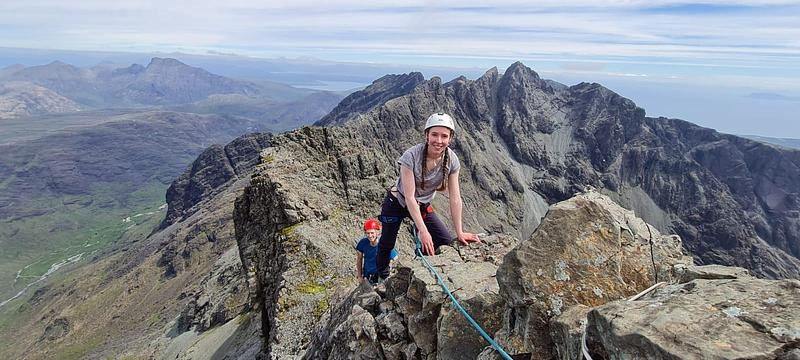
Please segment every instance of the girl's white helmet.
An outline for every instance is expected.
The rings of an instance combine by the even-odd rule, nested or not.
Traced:
[[[425,130],[426,130],[432,127],[438,126],[442,126],[450,129],[455,131],[455,126],[454,121],[451,116],[443,112],[439,112],[431,115],[428,118],[425,125]]]

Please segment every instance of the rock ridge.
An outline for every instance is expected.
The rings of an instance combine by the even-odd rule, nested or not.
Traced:
[[[249,174],[260,160],[260,151],[267,147],[273,134],[265,133],[254,133],[238,137],[224,146],[218,145],[212,145],[201,153],[183,174],[173,181],[166,193],[167,213],[158,229],[162,229],[178,220],[192,214],[191,209],[205,198],[210,198],[213,192],[220,189],[230,181]]]
[[[408,94],[415,87],[424,81],[422,74],[418,72],[413,72],[408,74],[392,75],[387,75],[376,80],[364,89],[351,94],[344,99],[327,115],[314,124],[318,126],[328,126],[341,124],[349,120],[349,117],[356,112],[360,113],[369,111],[369,110],[399,96]]]

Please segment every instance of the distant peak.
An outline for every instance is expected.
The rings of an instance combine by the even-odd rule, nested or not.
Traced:
[[[492,68],[486,71],[482,76],[477,79],[477,82],[482,83],[494,84],[496,82],[499,77],[499,72],[497,68],[498,67],[492,67]]]
[[[63,62],[59,60],[56,60],[44,66],[44,68],[48,68],[53,69],[53,68],[58,69],[67,69],[74,70],[78,69],[78,68],[70,64]]]
[[[547,82],[540,78],[537,73],[520,62],[515,62],[505,70],[505,71],[498,81],[499,86],[503,89],[533,87],[552,94],[554,91]]]
[[[403,82],[408,82],[419,83],[424,81],[424,76],[419,72],[412,72],[407,74],[393,74],[385,75],[378,79],[374,81],[370,86],[374,85],[385,84],[395,84]]]
[[[572,90],[576,90],[582,92],[589,92],[596,91],[604,94],[607,93],[612,93],[614,92],[598,83],[581,82],[581,83],[575,85],[569,88]]]
[[[114,69],[112,72],[113,75],[134,74],[138,74],[144,71],[145,71],[145,67],[139,64],[133,64],[127,67]]]
[[[184,63],[176,59],[172,58],[163,58],[155,57],[153,58],[152,58],[150,63],[147,67],[154,66],[172,66],[170,67],[179,66],[189,66]]]
[[[28,71],[37,72],[51,73],[72,74],[76,74],[80,72],[80,69],[72,65],[57,60],[49,63],[45,65],[39,65],[30,67],[24,69],[31,69]]]
[[[539,75],[534,71],[526,66],[522,62],[518,61],[512,64],[506,69],[505,74],[511,74],[512,76],[517,75],[527,76],[531,76],[539,80]]]

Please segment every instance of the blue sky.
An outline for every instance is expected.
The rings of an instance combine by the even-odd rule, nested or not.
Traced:
[[[103,0],[87,1],[26,0],[0,3],[0,47],[141,52],[172,51],[201,54],[217,52],[257,57],[314,57],[322,60],[455,67],[473,70],[497,66],[502,69],[518,59],[544,76],[570,84],[582,81],[600,82],[637,102],[652,116],[678,117],[727,132],[800,138],[800,52],[800,1],[728,1],[724,2],[646,1],[432,1],[269,1],[231,0],[221,2],[178,0],[112,2]],[[754,93],[771,96],[749,96]]]

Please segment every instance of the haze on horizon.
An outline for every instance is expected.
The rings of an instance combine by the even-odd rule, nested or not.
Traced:
[[[594,2],[578,0],[530,2],[514,0],[492,1],[402,1],[367,3],[352,1],[270,1],[236,0],[221,2],[179,0],[114,2],[91,0],[64,2],[50,0],[0,3],[0,47],[144,53],[159,52],[266,58],[311,58],[323,61],[398,65],[413,71],[421,67],[460,69],[475,75],[495,65],[502,70],[514,61],[521,61],[543,76],[570,85],[583,81],[598,82],[631,99],[647,110],[648,115],[679,118],[728,133],[800,138],[800,25],[800,1],[708,1],[695,3],[671,0]],[[425,71],[426,78],[437,74]]]

